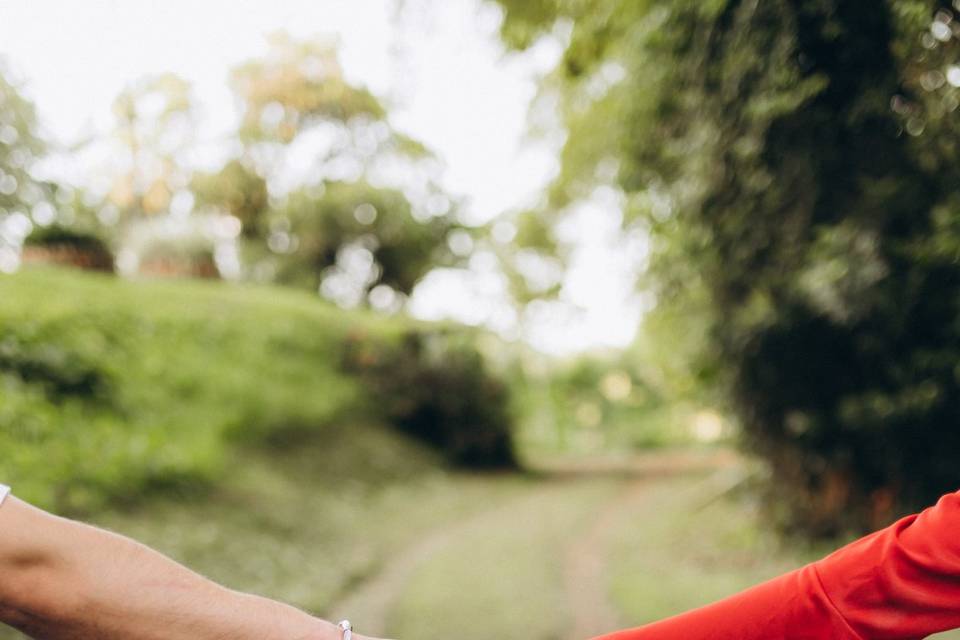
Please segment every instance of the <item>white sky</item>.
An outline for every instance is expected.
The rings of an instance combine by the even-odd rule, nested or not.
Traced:
[[[505,54],[497,38],[498,10],[477,0],[407,0],[410,10],[397,21],[394,0],[0,0],[0,51],[23,84],[23,92],[34,101],[50,137],[66,145],[109,127],[111,101],[128,83],[146,74],[171,71],[191,81],[203,113],[203,138],[214,144],[235,126],[237,114],[227,83],[227,71],[237,64],[266,50],[265,34],[283,29],[298,37],[332,35],[340,41],[342,62],[350,80],[366,86],[387,101],[394,126],[429,145],[445,161],[444,186],[453,194],[464,198],[471,219],[482,221],[534,203],[556,168],[556,144],[526,138],[528,108],[536,90],[536,78],[552,66],[560,47],[547,41],[526,55]],[[535,346],[552,353],[569,353],[600,346],[623,346],[632,339],[641,311],[630,277],[644,248],[642,240],[620,237],[614,205],[602,198],[579,211],[569,235],[579,241],[573,268],[565,283],[564,304],[535,307],[520,324],[503,298],[504,285],[481,255],[470,277],[448,272],[437,272],[418,288],[412,303],[413,314],[429,318],[449,316],[523,336]]]

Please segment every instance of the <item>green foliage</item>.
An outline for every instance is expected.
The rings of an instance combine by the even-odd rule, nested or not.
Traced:
[[[435,446],[454,464],[488,468],[508,468],[516,465],[510,428],[509,393],[505,383],[490,375],[469,334],[462,329],[424,333],[420,331],[406,331],[399,344],[379,346],[356,338],[347,353],[347,368],[359,374],[382,403],[381,409],[390,422],[419,439]]]
[[[44,150],[45,146],[39,137],[37,117],[33,104],[20,94],[17,86],[8,78],[5,67],[0,67],[0,126],[2,130],[0,137],[0,166],[6,175],[10,175],[17,179],[23,189],[32,182],[27,170],[30,165]],[[0,193],[0,206],[10,210],[18,201],[15,197],[17,189],[12,194],[3,189]]]
[[[265,59],[251,61],[235,69],[232,74],[232,86],[246,106],[240,133],[244,139],[290,142],[303,128],[324,120],[345,122],[355,118],[383,119],[386,114],[384,107],[368,90],[353,86],[345,80],[335,48],[321,42],[299,42],[283,32],[271,36],[271,56]]]
[[[289,195],[282,207],[271,214],[271,225],[279,235],[289,237],[292,244],[281,253],[277,281],[304,285],[315,290],[320,284],[326,271],[338,265],[338,254],[343,247],[353,244],[360,250],[369,252],[373,260],[369,273],[359,275],[364,291],[383,283],[397,291],[408,294],[423,275],[437,264],[452,259],[446,244],[447,234],[454,226],[448,217],[437,217],[423,221],[413,217],[410,203],[402,192],[393,189],[377,188],[367,183],[326,182],[319,188],[305,188]]]
[[[65,245],[95,251],[102,251],[107,249],[106,244],[93,233],[79,231],[62,225],[54,224],[44,227],[35,226],[23,243],[27,245],[40,246]]]
[[[114,101],[115,126],[109,137],[94,137],[86,144],[117,158],[103,202],[60,188],[58,196],[64,223],[103,231],[105,225],[117,251],[138,256],[141,272],[151,275],[218,276],[211,239],[217,235],[218,258],[228,276],[317,288],[328,279],[332,284],[320,292],[343,306],[359,306],[373,287],[385,285],[376,298],[381,309],[397,310],[416,283],[430,268],[449,261],[445,234],[454,227],[451,202],[438,188],[436,159],[422,143],[391,128],[384,105],[370,91],[345,79],[335,42],[321,39],[299,40],[281,32],[270,37],[268,53],[234,68],[229,82],[243,113],[232,142],[236,154],[214,171],[194,171],[190,151],[195,150],[197,120],[191,85],[170,73],[145,76],[127,86]],[[394,187],[373,187],[365,178],[375,174],[382,183],[384,174],[396,176]],[[184,228],[203,228],[206,238],[191,238]],[[344,251],[354,256],[353,269],[340,263]],[[304,156],[313,159],[308,172],[302,166]],[[369,252],[375,261],[360,270]],[[412,203],[405,194],[416,194]]]
[[[415,327],[335,310],[307,296],[263,288],[236,288],[187,282],[133,283],[59,271],[31,270],[0,280],[0,389],[0,476],[16,486],[23,497],[45,506],[71,510],[92,509],[110,500],[129,500],[151,489],[190,486],[217,478],[230,462],[232,442],[288,444],[310,438],[323,442],[337,424],[380,420],[407,429],[406,414],[394,408],[410,397],[426,408],[433,401],[427,388],[412,389],[395,379],[371,381],[348,358],[360,344],[397,361],[384,360],[384,375],[402,366],[407,379],[424,385],[443,378],[444,363],[397,355],[406,353],[402,335],[430,334],[430,326]],[[496,387],[475,361],[467,374],[456,362],[451,368],[448,390],[461,400],[460,410],[435,413],[434,418],[455,463],[476,462],[470,447],[487,446],[493,429],[509,442],[509,421],[500,407],[507,399],[483,390]],[[475,416],[492,416],[499,421],[485,423]]]
[[[358,306],[376,286],[384,285],[382,308],[395,309],[428,270],[453,258],[446,245],[446,234],[455,227],[448,200],[435,185],[436,160],[423,144],[391,128],[384,105],[366,89],[352,84],[345,79],[335,44],[320,40],[297,40],[282,32],[271,37],[269,54],[233,69],[231,85],[244,111],[238,137],[242,152],[216,172],[195,174],[190,185],[200,211],[230,214],[241,222],[245,276],[314,289],[343,306]],[[293,182],[286,176],[288,155],[295,144],[301,156],[307,148],[314,158],[310,173]],[[401,167],[408,171],[403,187],[373,186],[366,177],[377,169]],[[420,200],[413,204],[404,193],[421,192]]]
[[[552,362],[546,367],[527,367],[531,371],[514,372],[511,377],[517,412],[525,426],[523,433],[525,449],[535,456],[545,454],[581,454],[621,452],[691,443],[690,408],[666,393],[660,382],[634,353],[614,357],[582,356],[568,362]]]
[[[230,214],[240,221],[243,235],[248,238],[263,236],[262,219],[269,205],[269,195],[266,180],[240,160],[233,159],[223,166],[219,171],[211,173],[198,172],[191,178],[191,187],[200,209],[209,208]]]
[[[960,276],[953,230],[958,214],[957,105],[960,101],[955,15],[949,3],[888,0],[865,2],[636,2],[605,0],[588,4],[572,0],[536,4],[550,9],[533,13],[512,0],[501,0],[506,10],[504,34],[522,46],[566,20],[572,27],[566,53],[554,79],[570,134],[565,151],[566,169],[552,191],[557,203],[577,198],[612,177],[628,196],[627,223],[647,229],[653,240],[651,274],[664,316],[704,313],[703,338],[710,346],[682,349],[711,360],[696,367],[729,393],[750,446],[772,463],[774,504],[789,505],[788,524],[815,535],[878,526],[901,511],[927,504],[959,483],[960,434],[951,426],[960,408],[960,387],[954,366],[960,354],[960,333],[956,328]],[[588,139],[599,125],[601,145]]]

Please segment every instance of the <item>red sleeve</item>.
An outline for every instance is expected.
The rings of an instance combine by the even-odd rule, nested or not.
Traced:
[[[608,634],[602,640],[809,640],[829,638],[835,640],[915,640],[937,632],[960,627],[960,492],[944,496],[937,505],[859,540],[810,565],[703,608],[639,628]]]

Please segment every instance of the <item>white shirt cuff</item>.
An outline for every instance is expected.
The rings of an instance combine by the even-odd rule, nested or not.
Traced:
[[[5,499],[10,491],[10,487],[6,486],[7,485],[0,484],[0,505],[2,505]]]

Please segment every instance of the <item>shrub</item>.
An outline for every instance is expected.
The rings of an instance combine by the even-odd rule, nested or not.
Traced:
[[[514,467],[516,463],[511,436],[508,390],[503,382],[489,374],[483,360],[464,329],[452,330],[420,328],[406,331],[398,342],[371,345],[356,333],[348,345],[345,359],[346,369],[356,372],[372,390],[385,419],[409,434],[436,447],[454,464],[475,467]]]

